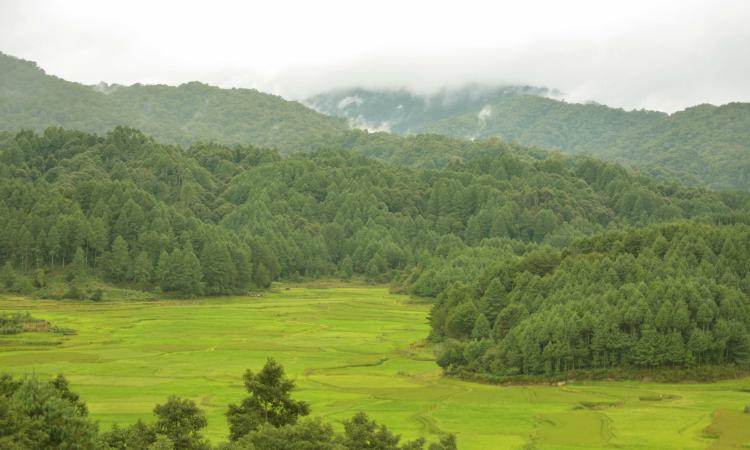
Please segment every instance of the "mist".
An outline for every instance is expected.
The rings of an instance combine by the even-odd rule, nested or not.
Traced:
[[[37,62],[48,73],[83,83],[155,83],[176,84],[196,80],[225,87],[249,87],[299,100],[323,91],[358,86],[377,89],[407,89],[420,94],[467,84],[543,86],[560,92],[560,98],[572,102],[592,101],[628,109],[652,109],[670,112],[701,103],[722,104],[733,101],[750,101],[750,2],[724,0],[714,1],[559,2],[539,1],[526,3],[466,1],[456,5],[438,2],[409,2],[406,6],[392,0],[352,4],[343,1],[251,3],[242,5],[218,0],[205,7],[198,2],[121,2],[107,3],[107,9],[93,1],[50,2],[10,0],[0,5],[0,51]]]

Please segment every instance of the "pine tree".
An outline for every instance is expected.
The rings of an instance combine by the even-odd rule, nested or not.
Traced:
[[[127,243],[121,236],[117,236],[113,242],[110,263],[110,276],[117,281],[122,281],[126,279],[128,274],[128,269],[130,265],[130,257]]]
[[[340,277],[346,279],[350,279],[353,275],[354,270],[353,266],[353,262],[351,257],[347,255],[340,263],[339,274]]]
[[[162,282],[162,286],[165,291],[169,291],[188,296],[197,295],[201,293],[203,275],[200,263],[194,252],[191,243],[187,242],[182,250],[176,248],[170,256],[167,270]]]
[[[205,244],[201,253],[200,264],[203,270],[203,275],[207,289],[211,293],[219,294],[231,292],[233,287],[233,281],[236,277],[234,265],[230,253],[225,244],[217,239],[213,239]]]
[[[151,280],[152,272],[152,264],[149,256],[146,251],[142,251],[133,261],[130,277],[131,279],[142,286],[146,285]]]
[[[494,321],[497,316],[508,304],[507,293],[505,287],[500,279],[496,278],[490,282],[480,303],[480,311],[485,314],[488,320]]]
[[[264,424],[278,427],[296,423],[299,417],[308,415],[311,410],[308,403],[291,399],[291,393],[295,388],[295,383],[286,377],[283,366],[274,360],[269,358],[263,368],[257,374],[248,369],[244,375],[244,383],[249,395],[238,405],[230,404],[226,414],[230,430],[230,438],[233,442]]]
[[[76,281],[81,281],[86,278],[87,272],[84,252],[81,247],[77,247],[74,257],[71,264],[71,271]]]
[[[490,338],[492,332],[489,320],[487,318],[484,314],[480,313],[475,322],[472,331],[471,335],[472,339],[479,340],[483,339]]]
[[[16,274],[10,261],[7,261],[0,270],[0,285],[6,289],[10,289],[16,281]]]
[[[131,242],[135,241],[143,228],[145,221],[145,215],[143,209],[136,203],[132,200],[129,199],[123,206],[120,211],[118,218],[112,229],[113,234],[119,235]]]
[[[49,231],[47,235],[46,244],[47,252],[50,259],[50,265],[54,265],[55,258],[60,255],[61,247],[61,237],[57,226],[53,226]]]

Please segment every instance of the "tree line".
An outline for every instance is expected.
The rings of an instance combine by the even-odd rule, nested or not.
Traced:
[[[527,375],[557,375],[571,370],[633,368],[686,368],[710,365],[737,365],[746,367],[750,361],[750,225],[718,225],[681,222],[633,229],[615,230],[580,240],[560,250],[541,249],[495,261],[467,282],[454,282],[441,291],[430,316],[432,340],[440,343],[439,364],[451,373],[464,371],[502,376]]]
[[[0,53],[0,103],[13,106],[0,109],[0,130],[14,132],[25,127],[40,132],[52,125],[102,134],[121,124],[138,128],[164,142],[186,146],[212,141],[230,145],[247,144],[277,149],[283,154],[334,148],[350,150],[394,163],[438,169],[454,161],[464,161],[518,147],[497,140],[579,154],[585,153],[613,161],[624,162],[653,177],[717,189],[750,190],[750,161],[748,154],[750,107],[747,103],[731,103],[723,106],[699,105],[671,115],[652,111],[626,111],[595,104],[572,104],[545,97],[545,90],[529,87],[505,87],[493,90],[478,88],[439,93],[429,99],[402,92],[362,91],[338,92],[311,98],[307,102],[333,114],[347,113],[338,105],[345,96],[363,99],[354,114],[377,123],[389,121],[397,133],[429,133],[406,137],[388,133],[372,133],[350,128],[344,119],[323,115],[299,103],[249,89],[222,89],[195,81],[177,86],[135,84],[131,86],[112,85],[86,86],[45,74],[35,63]]]
[[[686,219],[715,223],[747,221],[750,202],[748,194],[719,193],[654,182],[619,166],[588,159],[569,159],[540,151],[507,149],[466,162],[455,161],[442,169],[420,169],[389,165],[347,150],[329,150],[283,157],[273,150],[202,143],[188,148],[161,144],[134,129],[119,127],[103,136],[51,127],[41,135],[26,130],[0,142],[0,288],[39,296],[100,297],[90,281],[100,279],[125,287],[184,296],[235,293],[269,286],[273,279],[317,278],[322,276],[359,277],[380,282],[394,281],[416,295],[436,296],[449,282],[467,278],[442,265],[447,255],[461,253],[468,262],[464,270],[477,266],[480,259],[504,252],[524,253],[539,247],[561,248],[580,238],[608,229]]]
[[[60,375],[49,381],[44,381],[35,376],[16,379],[7,374],[0,375],[0,448],[11,450],[62,449],[95,450],[366,450],[457,450],[455,435],[444,435],[428,446],[424,437],[403,443],[400,436],[393,433],[384,425],[376,422],[361,411],[342,423],[343,432],[335,430],[333,425],[318,418],[309,418],[310,410],[309,404],[292,398],[291,394],[295,387],[294,381],[287,378],[282,365],[270,358],[258,373],[248,370],[242,379],[249,395],[238,405],[230,404],[226,414],[230,431],[228,441],[213,446],[201,433],[207,425],[206,415],[193,400],[172,396],[165,402],[155,406],[153,422],[139,421],[127,427],[114,426],[110,431],[100,432],[97,423],[89,418],[87,405],[71,388],[64,376]]]

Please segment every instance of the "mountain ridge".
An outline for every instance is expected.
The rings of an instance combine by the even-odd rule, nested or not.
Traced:
[[[107,85],[107,92],[103,92],[104,84],[89,86],[73,82],[48,74],[35,63],[0,53],[0,72],[4,75],[0,81],[0,129],[11,132],[26,127],[40,132],[50,126],[59,126],[102,134],[120,124],[135,127],[166,142],[187,145],[200,141],[216,141],[226,144],[247,144],[277,148],[283,153],[316,149],[346,132],[347,128],[343,120],[322,115],[295,101],[288,101],[278,96],[244,88],[224,89],[195,81],[176,86],[164,85]]]
[[[229,145],[251,145],[277,149],[283,154],[332,148],[360,149],[363,153],[401,164],[417,164],[423,167],[439,167],[453,160],[472,159],[467,141],[497,138],[526,147],[538,147],[573,154],[583,154],[624,164],[649,176],[719,190],[750,190],[750,104],[735,102],[720,106],[701,104],[672,114],[642,110],[627,111],[594,103],[569,103],[549,97],[559,95],[551,89],[528,86],[488,86],[476,84],[422,95],[403,90],[383,91],[360,89],[345,89],[318,95],[302,103],[252,89],[237,88],[225,89],[194,81],[175,86],[134,84],[129,86],[104,84],[89,86],[49,75],[35,63],[0,53],[0,132],[29,128],[39,132],[52,125],[100,134],[120,125],[135,127],[163,142],[188,146],[198,142],[214,142]],[[397,135],[433,134],[447,139],[413,137],[403,141]],[[380,133],[361,133],[357,128],[373,131],[388,130],[393,136]],[[424,141],[431,141],[428,150],[423,147]]]
[[[628,165],[651,176],[723,190],[750,190],[750,103],[733,102],[722,105],[700,104],[672,113],[644,110],[625,110],[595,103],[570,103],[543,95],[517,91],[508,93],[492,102],[473,104],[461,112],[435,120],[429,118],[411,119],[412,127],[391,127],[392,131],[402,134],[433,133],[460,139],[486,139],[495,137],[524,146],[535,146],[573,154],[586,154]],[[368,91],[370,101],[374,102],[377,114],[368,119],[368,108],[360,103],[354,108],[320,109],[349,119],[351,125],[388,122],[384,110],[393,109],[393,104],[384,105],[393,93]],[[330,105],[343,94],[332,91],[326,104],[326,94],[317,95],[315,105]],[[352,118],[352,110],[360,115]]]

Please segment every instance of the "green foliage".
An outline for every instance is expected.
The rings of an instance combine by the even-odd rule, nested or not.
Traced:
[[[100,436],[96,424],[87,419],[88,410],[86,404],[70,389],[67,381],[61,374],[46,384],[33,377],[18,381],[3,373],[0,379],[0,444],[3,449],[16,450],[51,448],[75,450],[79,449],[142,450],[209,450],[213,447],[200,433],[207,425],[205,413],[191,400],[172,396],[153,410],[156,419],[151,425],[140,421],[126,428],[115,427]],[[344,423],[344,433],[335,434],[331,425],[319,419],[305,419],[298,422],[296,416],[309,414],[307,403],[291,400],[288,395],[294,385],[283,377],[283,367],[271,359],[257,376],[248,371],[245,376],[246,383],[257,394],[255,406],[261,420],[240,436],[235,436],[236,429],[232,427],[231,442],[218,447],[223,450],[326,450],[330,449],[351,450],[421,450],[426,442],[422,439],[399,445],[400,437],[390,432],[387,427],[369,419],[362,411]],[[455,437],[448,435],[430,447],[431,450],[456,450]],[[259,400],[275,394],[280,402]],[[230,426],[234,424],[231,413],[234,407],[230,406]]]
[[[747,103],[731,103],[723,106],[699,105],[670,115],[651,111],[626,111],[595,104],[573,104],[546,98],[547,90],[524,86],[493,88],[474,86],[440,92],[426,98],[403,91],[381,92],[358,89],[322,94],[307,101],[317,109],[331,115],[344,115],[351,125],[382,129],[384,124],[408,137],[349,129],[345,120],[320,114],[301,104],[249,89],[222,89],[193,81],[179,86],[115,85],[85,86],[49,76],[31,62],[0,54],[0,100],[14,106],[1,111],[1,128],[13,132],[26,127],[40,132],[51,125],[103,133],[119,125],[136,127],[162,141],[187,146],[203,142],[217,142],[230,145],[253,145],[279,149],[282,154],[330,148],[343,148],[400,164],[434,168],[518,149],[497,140],[593,156],[629,164],[650,176],[717,189],[750,190],[750,161],[747,156],[749,110]],[[128,240],[128,231],[137,232],[139,214],[133,223],[126,217],[116,231]],[[18,148],[1,156],[0,161],[11,166],[23,158],[23,150]],[[219,160],[208,161],[212,171],[222,172],[227,169]],[[552,217],[539,216],[540,228]],[[552,173],[559,168],[550,163],[546,169]]]
[[[3,376],[0,380],[0,441],[0,447],[11,449],[40,449],[44,448],[97,450],[102,447],[96,425],[86,418],[86,405],[79,400],[78,396],[69,391],[67,381],[61,376],[48,383],[43,382],[34,377],[25,378],[15,383],[10,377]]]
[[[193,450],[206,449],[210,447],[201,435],[199,431],[208,424],[205,415],[192,400],[175,397],[169,397],[166,403],[155,406],[154,411],[156,419],[153,425],[154,432],[169,439],[175,450]]]
[[[582,369],[689,367],[732,364],[745,367],[750,363],[750,312],[747,293],[741,283],[750,269],[750,228],[746,225],[716,225],[678,223],[637,229],[614,231],[577,241],[564,249],[562,257],[546,258],[537,253],[530,253],[487,269],[471,282],[488,285],[481,302],[500,297],[505,305],[496,316],[493,329],[488,333],[485,314],[473,306],[479,295],[464,285],[454,285],[441,293],[431,315],[432,339],[459,339],[445,345],[437,362],[449,370],[465,366],[476,372],[487,372],[495,375],[540,374],[552,375]],[[491,334],[495,341],[485,341]],[[539,261],[546,261],[540,270]]]
[[[230,430],[230,440],[236,440],[266,424],[277,427],[294,424],[299,417],[309,415],[310,407],[306,402],[293,400],[290,395],[296,384],[285,377],[283,367],[274,360],[269,358],[261,371],[256,374],[248,369],[244,375],[244,382],[246,389],[250,395],[243,400],[240,405],[230,405],[227,414]]]
[[[220,449],[224,450],[303,450],[331,450],[342,449],[334,443],[335,436],[332,426],[318,418],[313,419],[303,419],[298,422],[277,427],[269,424],[262,424],[256,429],[250,432],[237,441]]]
[[[187,83],[176,87],[160,85],[149,86],[138,84],[132,86],[102,85],[94,88],[47,75],[33,63],[0,53],[0,73],[4,73],[0,85],[0,103],[12,104],[14,108],[2,108],[2,130],[29,128],[40,131],[50,126],[60,126],[101,133],[123,124],[140,128],[166,142],[187,145],[199,142],[218,141],[227,144],[253,144],[289,152],[321,148],[344,133],[347,128],[345,121],[320,114],[297,103],[251,89],[223,89],[196,82]],[[15,155],[4,155],[7,161],[14,161]],[[126,239],[130,237],[124,230],[118,230]]]
[[[521,95],[507,97],[499,101],[477,107],[469,112],[419,126],[413,132],[437,133],[460,138],[471,137],[477,139],[499,137],[509,142],[560,150],[567,153],[585,153],[599,158],[624,162],[652,176],[679,182],[719,189],[750,190],[750,160],[747,155],[748,132],[750,121],[750,106],[746,103],[731,103],[723,106],[699,105],[671,114],[649,111],[626,111],[601,105],[568,103],[538,96]],[[479,115],[480,110],[487,110],[490,114]]]
[[[170,255],[166,263],[165,271],[162,276],[162,290],[168,291],[188,296],[199,294],[202,290],[203,285],[202,281],[203,275],[200,262],[194,252],[191,244],[187,242],[183,249],[176,248]]]
[[[364,412],[360,412],[349,420],[344,421],[344,432],[339,441],[343,448],[351,450],[420,450],[424,444],[424,440],[420,439],[400,445],[400,436],[394,434],[384,425],[378,423],[370,419]]]
[[[11,289],[16,282],[16,274],[10,261],[7,261],[0,270],[0,284],[6,289]]]
[[[379,281],[396,281],[417,295],[436,296],[452,282],[468,282],[485,266],[503,258],[529,253],[525,263],[534,274],[542,275],[558,264],[559,254],[536,248],[561,248],[578,238],[609,228],[654,223],[681,218],[726,223],[747,221],[750,198],[741,194],[723,194],[661,185],[616,166],[586,159],[565,161],[540,152],[534,156],[505,149],[497,156],[484,156],[440,170],[399,168],[345,151],[323,151],[280,158],[275,152],[253,148],[200,144],[186,150],[156,143],[134,129],[117,128],[104,137],[51,128],[41,135],[23,131],[0,147],[0,154],[16,154],[0,181],[0,255],[5,272],[20,275],[8,290],[31,293],[35,288],[28,273],[35,265],[52,272],[67,264],[69,282],[87,280],[92,274],[118,284],[182,295],[241,293],[252,287],[265,288],[275,279],[286,278],[356,275]],[[492,324],[503,303],[498,290],[475,304]],[[420,145],[431,146],[431,137],[421,137]]]

